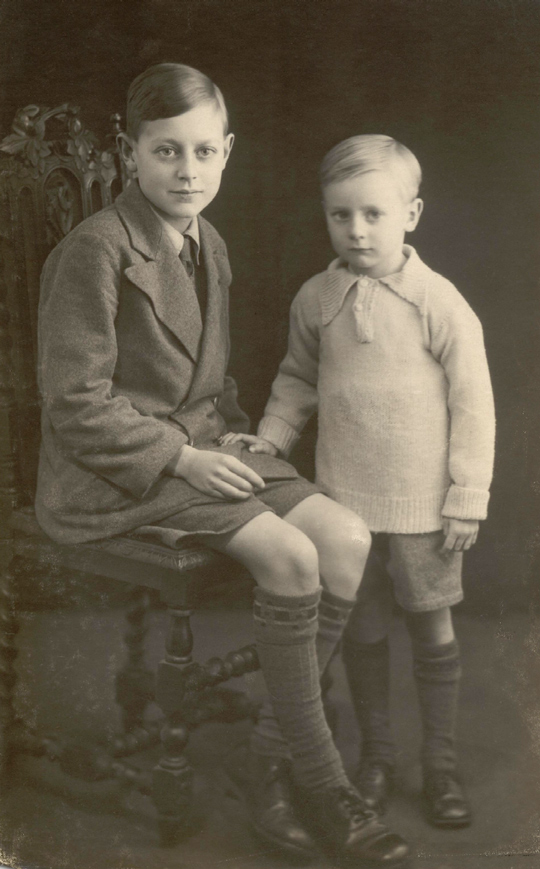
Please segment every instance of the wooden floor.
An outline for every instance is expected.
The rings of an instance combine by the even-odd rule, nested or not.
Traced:
[[[472,828],[460,831],[433,830],[423,819],[419,797],[420,773],[418,762],[419,724],[411,672],[408,638],[401,621],[397,619],[392,640],[394,714],[396,737],[400,748],[397,795],[387,816],[388,824],[410,841],[414,855],[411,865],[425,869],[538,869],[540,864],[540,625],[526,615],[513,614],[501,620],[457,614],[456,623],[463,653],[464,671],[460,723],[462,769],[476,816]],[[45,761],[25,758],[17,763],[10,789],[2,795],[0,864],[23,869],[284,869],[286,863],[250,836],[244,806],[230,794],[221,766],[222,758],[249,735],[247,723],[205,726],[191,739],[190,756],[196,771],[196,800],[201,824],[193,837],[171,850],[159,849],[151,800],[111,782],[90,785],[65,778],[57,768]],[[118,611],[72,610],[26,614],[20,636],[19,703],[33,715],[37,724],[48,732],[114,731],[118,727],[111,680],[123,661],[122,620]],[[214,610],[199,614],[196,621],[204,626],[199,651],[203,659],[220,651],[227,634],[251,641],[250,611],[246,609]],[[339,659],[332,664],[335,680],[332,697],[339,710],[338,745],[350,770],[357,760],[357,736]],[[160,657],[164,623],[162,612],[154,612],[148,641],[149,659],[154,665]],[[248,688],[258,697],[262,691],[260,675],[250,675]],[[313,864],[314,869],[330,869],[331,865],[323,856]],[[150,752],[142,763],[154,764]]]

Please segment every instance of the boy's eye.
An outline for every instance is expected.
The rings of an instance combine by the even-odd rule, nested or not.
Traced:
[[[171,147],[163,147],[159,149],[158,148],[158,153],[160,156],[167,157],[165,158],[170,157],[176,153],[174,149]]]
[[[205,158],[210,156],[215,153],[215,149],[213,148],[208,147],[204,146],[204,147],[199,148],[197,153],[201,157]]]
[[[379,219],[381,215],[381,212],[375,209],[371,209],[366,212],[366,217],[369,221],[373,222]]]
[[[349,216],[348,212],[344,211],[337,211],[332,213],[332,217],[337,221],[340,222],[344,222],[348,220]]]

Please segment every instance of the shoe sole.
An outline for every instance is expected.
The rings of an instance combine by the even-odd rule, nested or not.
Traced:
[[[472,821],[472,818],[466,818],[462,820],[455,820],[451,821],[439,820],[432,817],[428,815],[426,815],[428,821],[432,826],[440,828],[449,829],[458,829],[465,828],[471,825]]]
[[[244,788],[238,783],[234,779],[229,772],[225,768],[224,775],[228,788],[243,804],[246,810],[248,817],[251,831],[259,840],[271,846],[273,850],[302,865],[307,865],[312,862],[317,858],[321,856],[319,851],[315,850],[306,850],[295,846],[291,844],[287,844],[268,833],[264,828],[260,828],[250,817],[249,802],[249,798]]]

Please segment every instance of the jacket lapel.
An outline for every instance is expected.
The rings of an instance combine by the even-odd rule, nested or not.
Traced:
[[[229,352],[228,314],[227,293],[230,274],[227,258],[215,245],[210,227],[203,218],[199,218],[199,223],[202,259],[206,273],[207,283],[207,309],[199,361],[190,392],[189,400],[221,393]]]
[[[181,342],[195,363],[199,358],[203,328],[198,300],[187,276],[159,220],[149,205],[136,182],[132,182],[125,192],[117,198],[115,205],[129,235],[132,247],[144,256],[145,260],[136,262],[125,269],[125,276],[150,298],[157,317]]]

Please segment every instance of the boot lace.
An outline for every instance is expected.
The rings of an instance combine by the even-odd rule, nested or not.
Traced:
[[[376,813],[367,807],[359,793],[355,789],[344,786],[336,789],[336,796],[339,806],[353,823],[361,823],[376,817]]]

